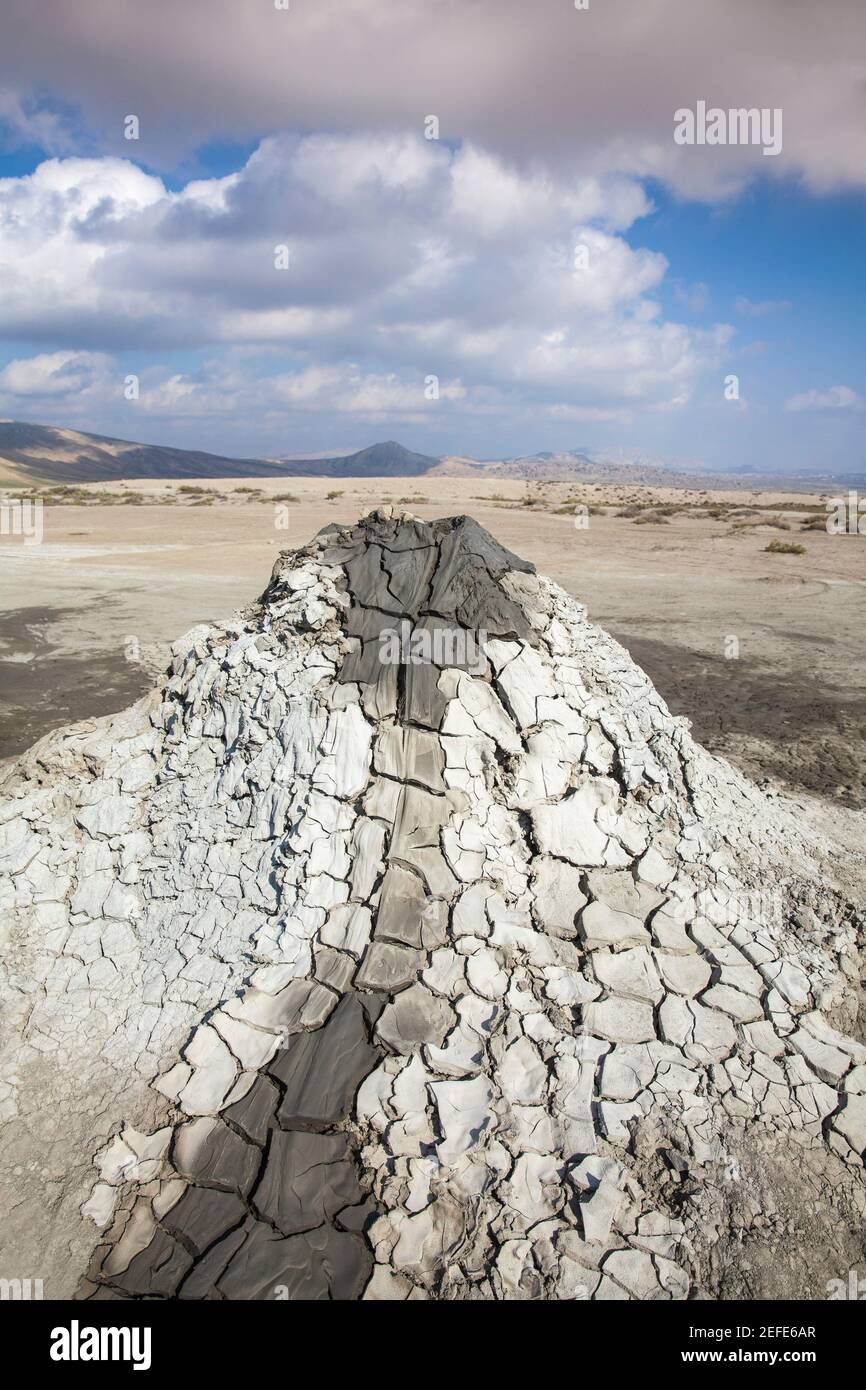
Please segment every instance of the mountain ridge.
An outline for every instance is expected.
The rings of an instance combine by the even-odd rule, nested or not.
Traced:
[[[820,490],[833,486],[866,484],[864,472],[772,474],[741,466],[718,472],[673,468],[649,457],[612,458],[607,454],[567,450],[526,453],[498,459],[477,459],[465,454],[430,455],[414,451],[393,440],[378,442],[353,452],[303,457],[286,453],[266,458],[225,456],[205,451],[142,443],[84,431],[11,420],[0,420],[0,473],[7,484],[84,483],[145,479],[245,478],[409,478],[436,477],[508,479],[539,483],[612,484],[682,488]]]
[[[131,478],[279,476],[282,470],[266,460],[229,458],[204,451],[177,449],[170,446],[148,445],[103,435],[51,426],[5,420],[0,422],[0,462],[8,462],[17,473],[34,482],[92,482]]]
[[[279,461],[289,476],[325,476],[330,477],[383,476],[406,477],[419,476],[436,470],[441,462],[441,457],[416,453],[395,441],[390,440],[381,443],[377,443],[348,455],[336,455],[319,459],[295,459],[282,456]]]

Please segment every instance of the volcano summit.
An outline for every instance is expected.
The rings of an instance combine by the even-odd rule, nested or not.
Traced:
[[[792,809],[701,749],[619,644],[587,620],[584,608],[465,516],[429,523],[383,511],[281,555],[262,599],[232,622],[187,633],[160,687],[128,711],[52,734],[6,771],[0,836],[0,894],[4,923],[0,1095],[5,1181],[1,1276],[39,1271],[48,1297],[226,1299],[644,1299],[819,1297],[863,1257],[866,1050],[858,1036],[866,864],[801,828]],[[408,624],[432,659],[417,662],[382,638]]]

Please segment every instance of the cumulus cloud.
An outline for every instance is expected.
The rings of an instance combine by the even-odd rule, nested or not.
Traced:
[[[792,396],[785,401],[785,409],[789,411],[824,410],[860,410],[866,406],[866,402],[856,391],[845,385],[837,385],[824,390],[814,389]]]
[[[104,355],[85,352],[62,351],[39,354],[29,358],[13,359],[0,372],[0,394],[23,401],[53,397],[68,397],[91,392],[105,384],[110,374],[110,360]]]
[[[4,0],[4,23],[11,40],[0,53],[0,80],[19,104],[46,87],[77,111],[104,152],[121,151],[123,114],[139,115],[143,158],[167,164],[227,131],[246,141],[280,129],[422,131],[426,115],[437,115],[443,140],[470,142],[525,164],[540,159],[584,172],[595,169],[658,177],[682,192],[710,198],[728,195],[752,176],[799,176],[815,189],[862,187],[866,179],[866,101],[861,56],[866,46],[866,9],[860,0],[639,0],[605,0],[582,11],[558,0],[318,0],[279,11],[267,0],[255,6],[231,0],[69,0],[52,8],[50,24],[33,0]],[[724,108],[782,108],[785,146],[778,159],[764,160],[758,147],[681,148],[673,143],[673,112],[701,101]],[[504,184],[492,192],[491,208],[511,195]]]
[[[48,160],[27,176],[0,180],[0,313],[9,337],[56,349],[10,365],[0,385],[8,394],[29,379],[42,395],[58,395],[73,366],[121,351],[149,355],[192,350],[222,353],[223,399],[248,410],[256,402],[256,384],[237,352],[270,352],[288,360],[288,370],[262,369],[268,408],[329,409],[378,416],[425,410],[424,381],[439,378],[438,402],[465,411],[539,406],[611,413],[684,401],[694,375],[718,362],[733,330],[726,324],[696,328],[665,320],[655,297],[668,271],[664,256],[632,245],[624,234],[651,207],[638,181],[621,177],[560,178],[520,169],[470,144],[453,149],[417,136],[319,135],[268,137],[235,174],[169,189],[161,179],[119,158]],[[209,408],[211,376],[171,371],[142,386],[144,408],[169,412]],[[100,389],[117,392],[118,367]]]

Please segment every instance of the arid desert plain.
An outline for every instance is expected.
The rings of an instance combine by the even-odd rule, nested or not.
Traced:
[[[41,545],[0,537],[0,758],[16,755],[53,727],[122,708],[143,693],[166,663],[171,643],[192,625],[226,616],[261,594],[279,550],[301,545],[329,522],[345,523],[380,505],[409,511],[425,519],[466,512],[586,605],[591,618],[609,630],[647,672],[673,711],[691,719],[696,738],[755,778],[801,796],[806,807],[863,809],[866,792],[866,627],[863,620],[866,579],[866,537],[827,533],[823,497],[804,493],[728,492],[433,477],[425,479],[250,479],[89,484],[46,492]],[[802,554],[768,551],[773,542],[805,547]]]

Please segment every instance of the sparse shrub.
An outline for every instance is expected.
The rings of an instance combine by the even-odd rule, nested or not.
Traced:
[[[56,502],[62,506],[77,506],[83,502],[89,502],[95,497],[95,493],[86,491],[86,488],[76,488],[64,481],[61,485],[50,489],[51,494],[50,498],[51,502]]]
[[[566,515],[573,516],[577,508],[581,508],[584,515],[596,515],[603,514],[603,508],[593,504],[589,504],[578,499],[574,499],[561,506],[554,508],[554,515]]]
[[[801,555],[807,553],[806,547],[799,543],[785,542],[778,540],[772,540],[764,549],[765,553],[782,554],[792,554]]]
[[[789,523],[774,517],[766,517],[758,516],[735,523],[735,529],[751,529],[763,526],[788,531],[792,528]]]

